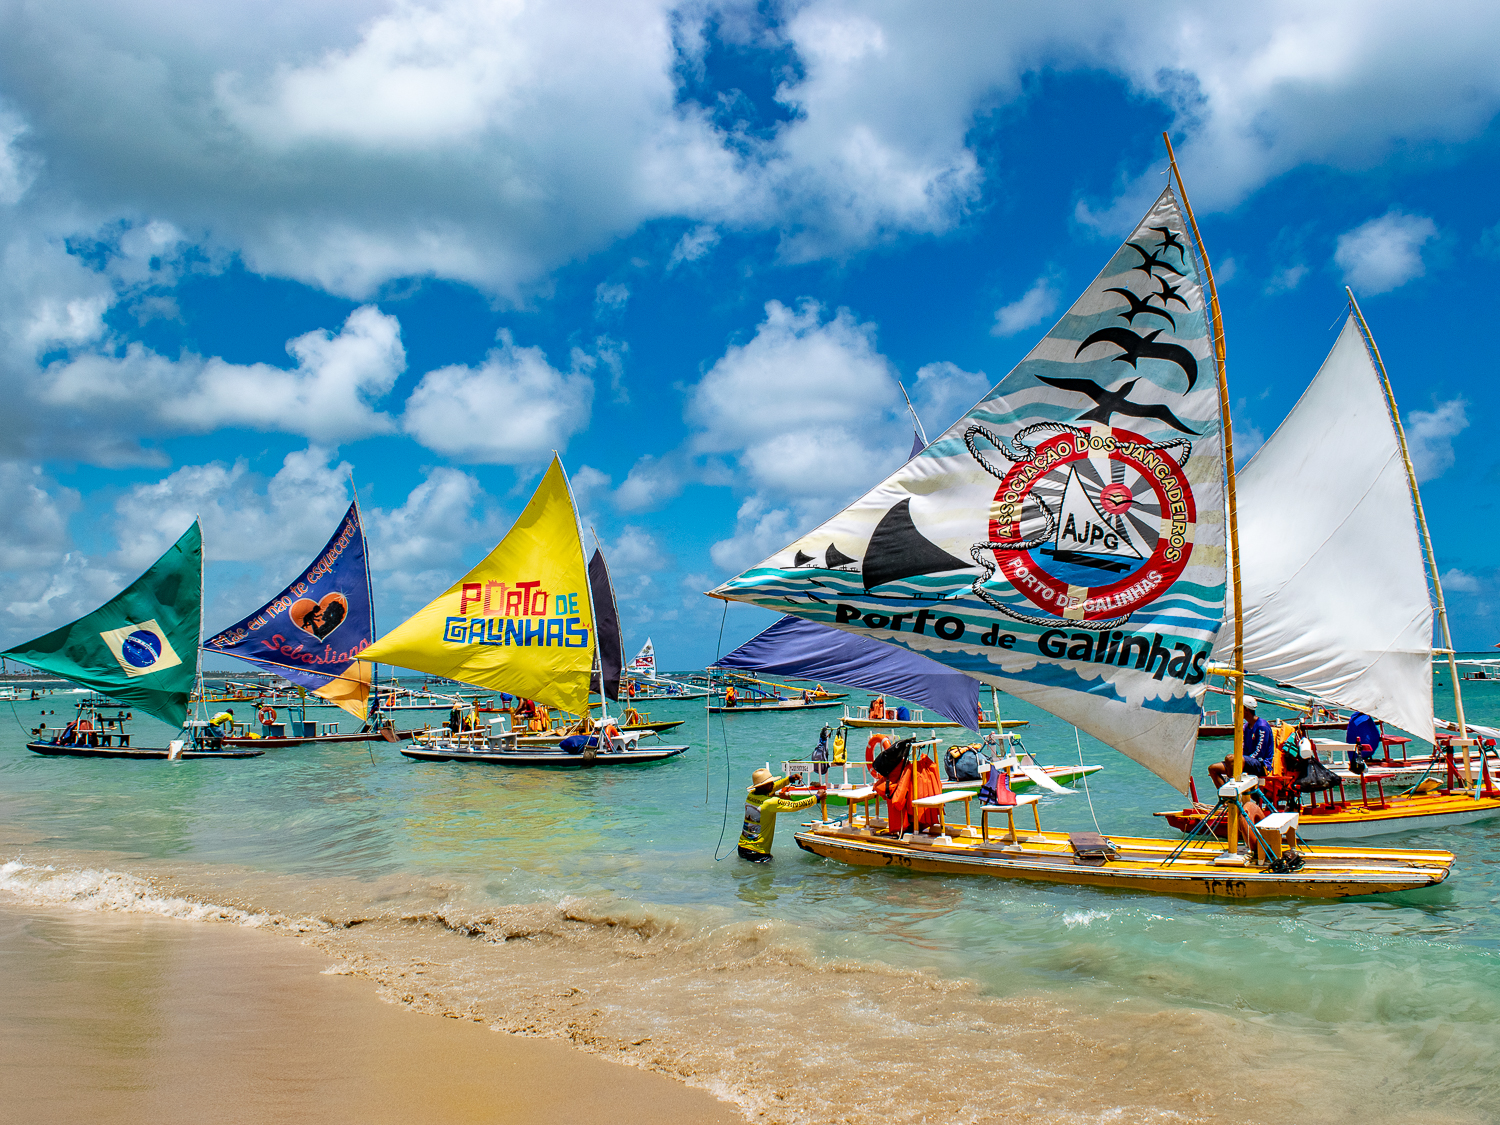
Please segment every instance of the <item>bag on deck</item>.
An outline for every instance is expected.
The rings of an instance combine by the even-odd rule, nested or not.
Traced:
[[[980,779],[978,753],[971,747],[954,746],[950,748],[944,760],[945,772],[949,781],[971,781]]]
[[[906,737],[892,744],[877,755],[873,763],[873,768],[876,773],[884,777],[889,777],[898,765],[909,758],[914,738]]]

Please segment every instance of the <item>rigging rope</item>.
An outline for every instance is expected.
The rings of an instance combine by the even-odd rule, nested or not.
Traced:
[[[1102,835],[1102,830],[1099,826],[1092,802],[1087,779],[1087,773],[1083,771],[1081,775],[1092,818],[1097,832]],[[1075,743],[1077,748],[1080,770],[1084,769],[1084,764],[1081,749],[1081,737],[1078,729],[1075,725]]]
[[[725,722],[722,712],[720,718],[722,739],[724,744],[725,778],[723,818],[721,822],[721,831],[715,849],[715,859],[717,863],[728,855],[720,855],[728,820],[731,775],[730,755]],[[705,699],[706,737],[711,751],[711,719],[712,713],[709,709],[712,699],[712,693]],[[726,599],[723,613],[716,652],[715,664],[722,654],[722,641],[729,603]],[[706,753],[706,787],[705,804],[707,804],[708,764]]]

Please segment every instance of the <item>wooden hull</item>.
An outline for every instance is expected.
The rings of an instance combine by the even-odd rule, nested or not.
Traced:
[[[835,707],[842,704],[837,700],[816,700],[807,702],[797,699],[795,700],[785,700],[770,704],[738,704],[734,707],[710,706],[706,709],[712,713],[774,712]]]
[[[684,745],[600,753],[590,761],[581,754],[521,749],[516,751],[498,750],[463,750],[417,747],[401,747],[401,753],[414,760],[444,762],[474,762],[498,765],[551,768],[584,768],[651,764],[675,757],[690,749]]]
[[[1306,863],[1298,872],[1278,874],[1263,868],[1216,866],[1212,861],[1223,849],[1217,842],[1195,843],[1170,865],[1163,862],[1178,842],[1143,838],[1109,837],[1119,850],[1119,857],[1097,866],[1076,862],[1066,833],[1024,833],[1018,844],[1006,844],[1004,829],[991,832],[989,842],[955,836],[954,843],[912,842],[874,835],[864,826],[813,825],[796,834],[798,846],[814,854],[853,865],[887,867],[947,875],[965,874],[1203,898],[1245,899],[1275,897],[1338,898],[1396,893],[1434,886],[1446,880],[1456,857],[1441,851],[1319,849],[1305,855]]]
[[[1393,797],[1383,805],[1373,799],[1369,805],[1353,801],[1330,812],[1315,812],[1305,808],[1300,812],[1297,835],[1310,841],[1359,839],[1410,831],[1440,829],[1464,825],[1500,816],[1500,798],[1486,797],[1478,799],[1460,794],[1435,794],[1409,797]],[[1180,812],[1160,814],[1174,828],[1187,833],[1201,820],[1202,813],[1186,808]],[[1223,836],[1222,826],[1216,826],[1216,835]]]
[[[171,754],[167,748],[63,746],[47,742],[33,742],[26,745],[29,750],[46,756],[104,758],[127,760],[167,760]],[[264,749],[234,749],[222,751],[184,750],[178,757],[183,760],[196,759],[240,759],[262,756]]]
[[[388,741],[393,742],[409,740],[422,732],[415,730],[387,732],[382,731],[306,737],[258,738],[226,738],[222,740],[225,746],[256,748],[263,750],[297,747],[306,745]]]

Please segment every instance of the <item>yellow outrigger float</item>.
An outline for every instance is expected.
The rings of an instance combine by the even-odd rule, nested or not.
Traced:
[[[980,402],[884,482],[819,527],[712,591],[711,596],[756,604],[914,651],[1043,708],[1124,753],[1187,793],[1211,656],[1232,590],[1232,658],[1211,671],[1233,680],[1233,773],[1212,810],[1226,822],[1226,841],[1203,837],[1169,840],[1042,831],[1036,796],[981,790],[987,803],[968,790],[943,791],[934,768],[912,756],[883,764],[878,785],[826,789],[820,818],[795,835],[801,849],[845,863],[1204,897],[1351,897],[1419,890],[1444,882],[1456,859],[1447,851],[1310,846],[1300,837],[1295,810],[1250,823],[1244,800],[1258,782],[1243,770],[1245,635],[1231,422],[1222,323],[1213,276],[1170,144],[1164,135],[1180,201],[1169,185],[1101,273],[1041,342]],[[965,824],[949,828],[947,807],[963,802]],[[846,819],[828,819],[827,798],[846,802]],[[1029,809],[1035,831],[1015,828],[1016,811]],[[1216,387],[1198,377],[1212,361]]]

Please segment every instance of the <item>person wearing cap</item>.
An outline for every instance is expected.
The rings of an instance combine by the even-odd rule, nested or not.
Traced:
[[[1244,771],[1263,778],[1271,771],[1275,749],[1274,736],[1269,723],[1257,717],[1258,701],[1247,694],[1243,697],[1244,729],[1242,746]],[[1223,763],[1209,766],[1209,774],[1216,789],[1221,786],[1233,776],[1233,754],[1224,758]]]
[[[801,781],[801,775],[795,773],[789,777],[775,778],[767,768],[760,768],[754,771],[748,793],[742,830],[738,843],[738,853],[741,858],[758,863],[770,862],[777,815],[784,811],[790,812],[805,808],[816,802],[816,795],[811,795],[799,800],[790,800],[779,795],[788,787]]]

